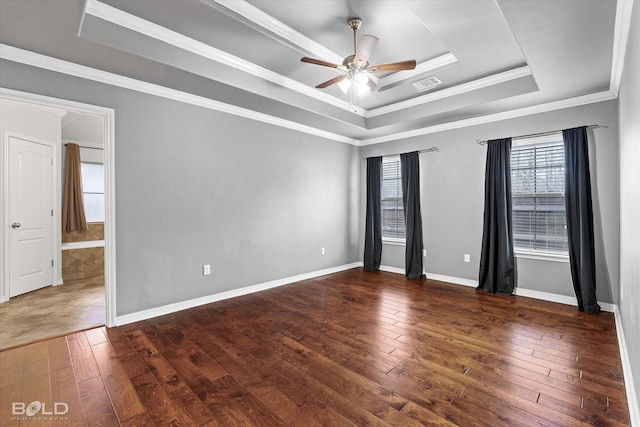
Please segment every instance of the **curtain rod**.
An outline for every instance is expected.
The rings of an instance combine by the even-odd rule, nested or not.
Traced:
[[[439,150],[437,147],[433,146],[431,148],[423,149],[418,151],[418,153],[433,152],[439,152]],[[381,157],[384,157],[397,156],[404,153],[397,153],[393,154],[386,154]],[[363,156],[363,160],[365,160],[368,158],[364,157]],[[414,151],[409,151],[412,152],[416,152]]]
[[[103,148],[98,147],[94,147],[84,146],[76,144],[79,148],[92,149],[99,150],[103,150]],[[67,143],[63,144],[66,146],[69,144]]]
[[[562,130],[556,130],[552,131],[549,131],[531,134],[523,135],[512,137],[512,141],[514,139],[521,139],[539,136],[544,136],[562,132]],[[591,129],[604,128],[608,128],[608,126],[600,125],[595,124],[597,125],[586,125],[587,128]],[[489,142],[486,140],[482,141],[480,140],[476,140],[476,144],[477,143],[481,145],[485,145]]]

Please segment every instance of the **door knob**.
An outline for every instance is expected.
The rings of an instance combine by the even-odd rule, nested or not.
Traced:
[[[19,223],[14,223],[10,226],[12,226],[12,228],[15,228],[13,229],[21,227],[21,224]]]

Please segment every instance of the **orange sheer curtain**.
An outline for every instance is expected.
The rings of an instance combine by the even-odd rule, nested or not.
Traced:
[[[63,231],[78,231],[83,232],[87,230],[87,225],[84,208],[83,199],[83,193],[81,175],[80,152],[78,144],[67,143],[66,162],[66,167],[64,185],[64,190],[62,212],[62,219]]]

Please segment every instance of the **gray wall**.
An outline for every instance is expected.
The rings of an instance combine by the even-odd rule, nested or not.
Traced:
[[[482,234],[484,175],[486,148],[475,143],[477,139],[483,140],[573,127],[585,124],[597,124],[609,126],[609,128],[590,131],[591,168],[593,181],[596,252],[597,262],[598,300],[617,304],[619,276],[618,259],[619,231],[618,154],[617,111],[615,100],[528,116],[364,147],[360,150],[362,157],[400,153],[436,146],[440,152],[420,154],[423,227],[424,240],[427,251],[426,272],[470,280],[477,280]],[[568,296],[574,296],[568,263],[517,258],[518,286],[522,288]],[[404,269],[404,246],[384,244],[382,264]],[[366,195],[362,192],[360,198],[361,213],[360,218],[364,218]],[[365,188],[366,171],[363,167],[360,174],[361,186]],[[465,263],[463,257],[465,253],[471,255],[471,263]],[[361,232],[359,248],[363,248],[363,233]]]
[[[631,27],[619,97],[620,159],[620,297],[619,310],[635,386],[636,399],[640,398],[640,248],[639,240],[640,234],[640,62],[640,5],[636,3],[633,11]],[[637,416],[640,409],[636,400],[635,407]],[[636,418],[634,422],[640,422],[640,419]]]
[[[357,261],[358,169],[356,147],[202,108],[21,65],[7,61],[1,62],[0,86],[8,88],[109,107],[115,109],[117,282],[117,316],[154,307]],[[202,276],[203,264],[211,264],[212,276]],[[321,256],[321,247],[326,247],[326,255]]]

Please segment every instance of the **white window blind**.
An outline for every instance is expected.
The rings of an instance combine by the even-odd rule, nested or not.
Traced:
[[[381,203],[382,211],[382,237],[389,239],[399,239],[404,240],[406,237],[406,229],[403,208],[402,193],[401,170],[400,156],[392,156],[390,157],[383,157],[382,164],[382,199]]]
[[[513,225],[514,247],[523,249],[537,251],[568,252],[564,190],[564,149],[561,134],[551,142],[513,146],[511,154]]]

